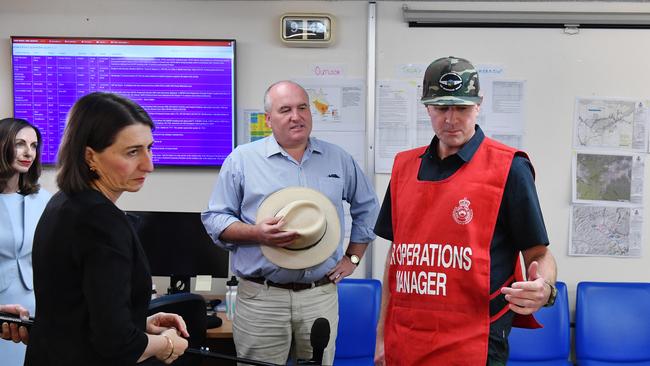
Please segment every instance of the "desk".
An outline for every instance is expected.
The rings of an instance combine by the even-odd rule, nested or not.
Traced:
[[[232,334],[232,321],[227,319],[226,315],[222,311],[216,314],[222,320],[222,324],[220,327],[209,329],[207,329],[206,334],[207,339],[228,339],[232,340],[233,335]]]

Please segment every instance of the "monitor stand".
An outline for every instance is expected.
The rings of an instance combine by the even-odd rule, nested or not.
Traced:
[[[168,294],[172,294],[186,292],[190,292],[191,283],[190,276],[186,276],[172,275],[170,278],[170,286],[167,290]]]

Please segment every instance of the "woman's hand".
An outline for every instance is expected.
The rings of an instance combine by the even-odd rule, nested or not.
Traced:
[[[170,364],[173,362],[184,353],[188,346],[188,343],[186,339],[182,338],[176,330],[171,328],[160,333],[160,336],[165,338],[166,346],[159,352],[154,356],[159,360],[166,364]]]
[[[22,326],[19,327],[17,324],[11,324],[4,322],[1,326],[1,338],[7,340],[11,340],[16,343],[22,342],[26,345],[28,343],[29,335],[26,327]],[[10,305],[0,305],[0,311],[19,315],[22,319],[29,318],[29,314],[28,310],[21,306],[16,304]]]
[[[187,332],[187,328],[185,322],[182,317],[176,314],[160,312],[155,314],[148,317],[146,325],[146,332],[150,334],[160,334],[170,328],[174,328],[184,337],[189,337],[189,333]]]

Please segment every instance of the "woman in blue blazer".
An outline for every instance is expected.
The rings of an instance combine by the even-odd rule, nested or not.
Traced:
[[[51,195],[40,187],[38,181],[41,171],[41,157],[40,153],[41,135],[36,127],[21,119],[8,118],[0,120],[0,304],[22,304],[32,315],[35,311],[32,271],[32,243],[35,229],[41,215]],[[0,359],[7,365],[22,365],[25,353],[25,346],[6,342],[0,342]]]

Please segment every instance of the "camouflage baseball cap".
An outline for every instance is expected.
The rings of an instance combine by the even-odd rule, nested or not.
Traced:
[[[471,63],[465,59],[450,56],[438,59],[432,62],[425,71],[423,83],[423,95],[420,101],[426,105],[475,105],[480,104],[483,96],[479,96],[479,80],[477,71]]]

